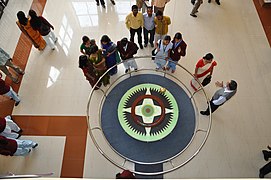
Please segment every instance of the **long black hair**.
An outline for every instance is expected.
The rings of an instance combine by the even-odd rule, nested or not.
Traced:
[[[104,42],[107,43],[111,42],[111,40],[107,35],[103,35],[100,41],[102,42],[100,43]]]
[[[83,55],[79,56],[79,68],[81,68],[81,69],[87,66],[88,57],[86,55]]]
[[[34,10],[30,9],[32,10],[29,10],[29,14],[31,18],[30,20],[30,24],[33,29],[36,30],[40,29],[42,22],[41,21]]]
[[[20,10],[17,14],[17,16],[19,23],[23,25],[27,25],[28,19],[27,17],[26,19],[25,13],[21,11]]]

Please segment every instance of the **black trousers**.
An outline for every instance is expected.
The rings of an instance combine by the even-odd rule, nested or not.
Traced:
[[[260,174],[264,176],[269,173],[271,172],[271,162],[268,163],[260,169]]]
[[[150,44],[153,44],[155,32],[155,28],[151,29],[153,30],[147,30],[144,26],[143,28],[144,40],[144,44],[148,44],[148,34],[150,34],[150,39],[149,40]]]
[[[104,0],[100,0],[100,4],[104,5],[105,4]],[[96,3],[99,3],[99,0],[96,0]]]
[[[213,98],[210,102],[211,110],[212,113],[217,110],[220,105],[216,105],[212,102],[213,100]],[[207,115],[211,114],[209,112],[209,105],[206,111],[205,110],[206,115]]]
[[[141,45],[142,45],[142,27],[141,27],[137,29],[130,28],[130,41],[133,42],[134,42],[134,38],[136,32],[137,33],[138,39],[138,44]]]

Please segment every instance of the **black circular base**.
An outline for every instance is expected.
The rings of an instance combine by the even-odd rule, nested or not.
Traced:
[[[106,98],[102,107],[101,120],[102,129],[105,136],[110,145],[121,155],[133,161],[144,163],[151,163],[164,161],[176,155],[184,149],[190,142],[194,134],[196,123],[194,108],[188,96],[183,89],[174,82],[162,76],[145,74],[147,75],[139,75],[133,76],[121,82],[113,88]],[[174,97],[177,102],[179,110],[178,121],[176,126],[170,134],[161,140],[153,142],[144,142],[136,140],[127,134],[121,126],[118,119],[118,106],[122,97],[128,90],[137,85],[146,83],[155,84],[166,88]]]

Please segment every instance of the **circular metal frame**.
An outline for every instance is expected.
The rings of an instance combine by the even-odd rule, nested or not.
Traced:
[[[198,109],[194,99],[194,96],[197,92],[202,91],[207,102],[209,109],[210,113],[209,117],[209,121],[207,129],[198,129],[198,123],[196,123],[196,129],[193,136],[188,144],[181,152],[170,158],[166,160],[160,162],[148,163],[137,162],[127,158],[123,156],[114,150],[107,140],[106,141],[109,147],[118,155],[124,159],[124,162],[121,164],[116,162],[104,152],[97,142],[92,131],[97,130],[101,131],[104,138],[105,138],[101,127],[101,120],[100,116],[101,112],[100,110],[104,101],[104,99],[111,88],[117,81],[123,77],[127,76],[131,77],[133,72],[141,72],[145,71],[154,72],[158,72],[153,69],[139,69],[136,71],[131,71],[128,73],[122,75],[116,79],[106,91],[101,90],[104,95],[101,100],[99,108],[99,127],[91,127],[90,123],[89,112],[91,99],[94,92],[93,88],[90,93],[88,98],[87,109],[87,119],[88,131],[91,138],[95,146],[100,153],[110,162],[117,167],[122,169],[126,169],[124,166],[127,160],[131,162],[148,165],[149,164],[153,164],[164,163],[168,162],[172,165],[172,169],[164,170],[161,172],[148,173],[129,170],[136,174],[143,175],[158,175],[168,173],[180,168],[186,164],[194,158],[200,151],[206,142],[208,138],[211,128],[212,120],[212,116],[209,99],[203,87],[200,82],[196,79],[199,84],[201,88],[197,91],[192,94],[182,81],[173,75],[166,72],[159,71],[166,79],[166,75],[173,77],[177,82],[182,84],[190,95],[190,96],[196,109],[198,113]],[[197,132],[202,132],[206,133],[204,138],[202,142],[194,153],[187,159],[182,163],[175,166],[172,161],[179,156],[189,147],[193,140]],[[98,84],[105,75],[107,73],[116,66],[117,66],[123,63],[121,62],[110,68],[101,76],[97,82],[94,87]],[[193,74],[181,65],[177,63],[176,65],[182,69],[192,77],[190,78],[194,78]],[[134,58],[137,59],[135,60],[145,58],[151,58],[151,56],[142,56]],[[197,118],[199,116],[196,116],[196,120]]]

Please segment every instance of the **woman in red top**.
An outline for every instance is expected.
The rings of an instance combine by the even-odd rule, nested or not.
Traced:
[[[94,86],[97,82],[99,78],[95,70],[93,65],[90,61],[86,55],[81,55],[79,58],[79,68],[81,68],[86,78],[89,82],[92,87],[94,87]],[[97,86],[96,85],[95,90],[99,89],[99,88],[101,85],[100,81]]]
[[[196,79],[192,79],[190,85],[191,83],[191,87],[196,91],[199,90],[200,86],[198,82],[197,83],[196,78],[203,86],[205,86],[210,83],[212,74],[213,72],[213,67],[217,65],[216,61],[213,60],[214,57],[213,56],[211,53],[208,53],[201,59],[197,62],[195,70],[194,76]]]

